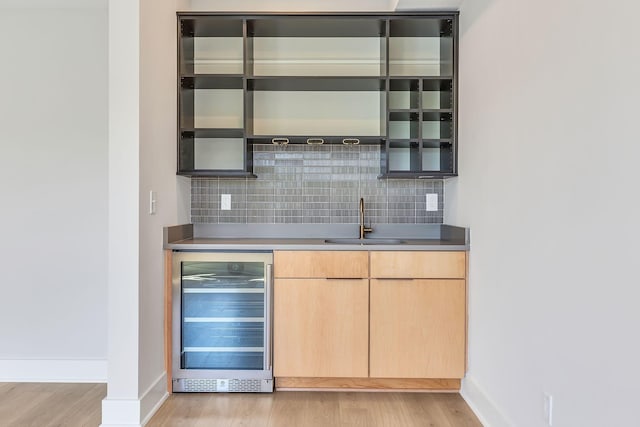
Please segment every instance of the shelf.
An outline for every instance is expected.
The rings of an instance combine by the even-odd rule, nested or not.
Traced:
[[[453,99],[453,81],[450,79],[422,79],[422,91],[421,98],[423,111],[431,111],[448,112],[452,113]]]
[[[443,16],[439,17],[435,16],[433,17],[427,17],[415,18],[407,17],[391,18],[389,25],[390,31],[389,33],[390,37],[420,37],[427,38],[452,37],[454,28],[451,16]]]
[[[415,60],[395,59],[389,60],[389,75],[392,77],[399,77],[406,78],[417,75],[428,76],[433,78],[440,79],[444,76],[450,74],[449,69],[453,67],[453,63],[449,62],[443,62],[437,59],[432,58],[428,58],[423,60]]]
[[[423,144],[423,147],[436,148],[440,148],[447,147],[451,145],[451,139],[424,139],[422,140]]]
[[[213,170],[179,170],[176,175],[195,177],[209,177],[232,178],[257,178],[257,176],[250,172],[242,171]]]
[[[242,74],[244,65],[244,42],[242,37],[196,37],[182,39],[182,54],[180,59],[181,73],[202,74]]]
[[[253,67],[253,76],[284,76],[317,77],[342,77],[346,76],[357,77],[383,77],[385,73],[384,64],[377,59],[354,61],[329,58],[327,59],[283,60],[264,60],[254,61],[249,65]]]
[[[451,154],[451,148],[429,147],[423,147],[422,151],[421,168],[421,172],[450,172],[449,161]]]
[[[452,77],[443,77],[439,76],[439,77],[424,78],[426,77],[421,78],[422,81],[423,91],[446,91],[450,92],[452,89]]]
[[[417,108],[403,109],[391,109],[391,108],[388,110],[390,115],[399,114],[407,115],[410,113],[419,113],[421,110]]]
[[[181,34],[183,38],[196,37],[243,37],[243,24],[242,20],[235,18],[230,18],[218,16],[191,16],[191,17],[181,17]]]
[[[457,173],[443,172],[431,172],[423,171],[417,172],[407,171],[403,172],[397,171],[383,173],[377,177],[383,179],[440,179],[444,178],[457,176]]]
[[[251,91],[368,91],[377,92],[385,90],[386,84],[384,79],[366,76],[340,77],[307,77],[295,76],[283,77],[269,77],[253,76],[248,79],[248,90]]]
[[[419,79],[393,79],[389,81],[389,106],[390,110],[407,110],[418,109],[419,105]]]
[[[252,39],[250,44],[251,48],[248,54],[248,73],[257,76],[368,76],[379,77],[386,74],[385,49],[386,43],[384,38],[361,37],[333,37],[265,37]]]
[[[415,139],[419,137],[419,112],[389,112],[388,127],[388,133],[389,139],[397,140],[408,139]]]
[[[432,111],[425,111],[427,112],[423,112],[423,120],[436,121],[445,121],[450,122],[452,118],[452,113],[450,112]]]
[[[439,115],[441,116],[445,114],[452,114],[453,110],[450,108],[434,109],[430,109],[426,108],[428,109],[422,109],[423,113],[426,115]]]
[[[243,138],[244,134],[244,130],[241,128],[182,128],[181,133],[183,137],[210,138]]]
[[[224,75],[220,76],[206,75],[194,76],[181,76],[180,83],[181,87],[180,96],[181,128],[224,128],[243,128],[244,104],[243,77],[234,75]]]
[[[421,137],[424,139],[434,140],[445,139],[450,139],[453,135],[453,131],[452,114],[443,112],[423,112],[422,117],[422,133]]]
[[[182,136],[179,143],[180,153],[180,170],[186,171],[195,170],[212,170],[241,171],[245,171],[245,142],[243,137],[205,137],[197,136],[187,133]]]
[[[390,140],[385,153],[387,158],[387,172],[396,172],[400,171],[405,172],[415,171],[420,169],[420,143],[415,140]]]
[[[247,32],[249,37],[301,37],[305,38],[320,37],[385,37],[385,19],[362,19],[357,17],[331,16],[326,17],[294,16],[265,16],[247,21]]]
[[[335,91],[317,90],[315,91],[255,91],[250,93],[248,111],[248,131],[250,135],[306,136],[311,135],[355,135],[375,137],[385,136],[385,125],[384,92],[374,91]]]
[[[384,154],[385,155],[388,167],[385,176],[388,177],[402,177],[406,174],[420,175],[427,174],[431,175],[454,174],[453,157],[453,147],[450,140],[425,140],[421,141],[412,139],[410,140],[390,140]]]
[[[243,82],[243,76],[233,74],[229,75],[205,74],[201,74],[197,75],[193,74],[181,75],[181,89],[243,89],[244,85]]]
[[[435,18],[427,19],[391,19],[389,25],[389,46],[388,50],[389,66],[389,76],[449,76],[453,74],[454,45],[453,40],[454,29],[453,20],[449,17],[442,19]]]

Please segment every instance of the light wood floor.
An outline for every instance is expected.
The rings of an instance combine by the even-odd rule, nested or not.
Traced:
[[[210,426],[223,427],[232,426],[263,427],[334,427],[338,426],[387,427],[483,427],[461,397],[457,394],[435,393],[420,393],[314,392],[277,392],[272,394],[173,394],[149,422],[148,427]]]
[[[106,384],[100,384],[4,383],[0,383],[0,427],[98,427],[101,422],[101,402],[106,394]]]
[[[432,393],[298,392],[277,392],[272,394],[172,394],[147,425],[151,427],[243,426],[250,427],[274,426],[317,427],[355,426],[372,427],[483,427],[463,400],[458,394]],[[106,384],[64,384],[0,383],[0,427],[97,427],[101,422],[101,402],[106,394]]]

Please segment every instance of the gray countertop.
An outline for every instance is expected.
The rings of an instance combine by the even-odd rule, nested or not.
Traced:
[[[468,229],[447,225],[435,224],[413,225],[379,225],[374,227],[375,232],[367,236],[370,240],[365,239],[362,244],[357,238],[357,225],[350,224],[342,225],[320,225],[290,224],[282,225],[270,224],[198,225],[188,224],[164,228],[164,248],[177,251],[256,250],[326,250],[339,251],[356,250],[429,251],[465,251],[470,249]],[[333,243],[326,240],[349,238],[348,243]],[[398,239],[402,242],[397,242],[383,243],[385,239]]]

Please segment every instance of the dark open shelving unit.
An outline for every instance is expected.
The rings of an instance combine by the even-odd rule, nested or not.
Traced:
[[[254,14],[189,12],[178,14],[178,174],[192,176],[252,177],[253,144],[367,144],[381,146],[381,178],[439,178],[457,175],[457,12],[445,13],[276,13]]]

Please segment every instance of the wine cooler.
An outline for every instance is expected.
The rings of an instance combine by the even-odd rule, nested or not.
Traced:
[[[174,252],[173,259],[172,297],[173,305],[172,364],[173,392],[273,392],[272,355],[272,309],[273,287],[272,272],[273,256],[272,252]]]

